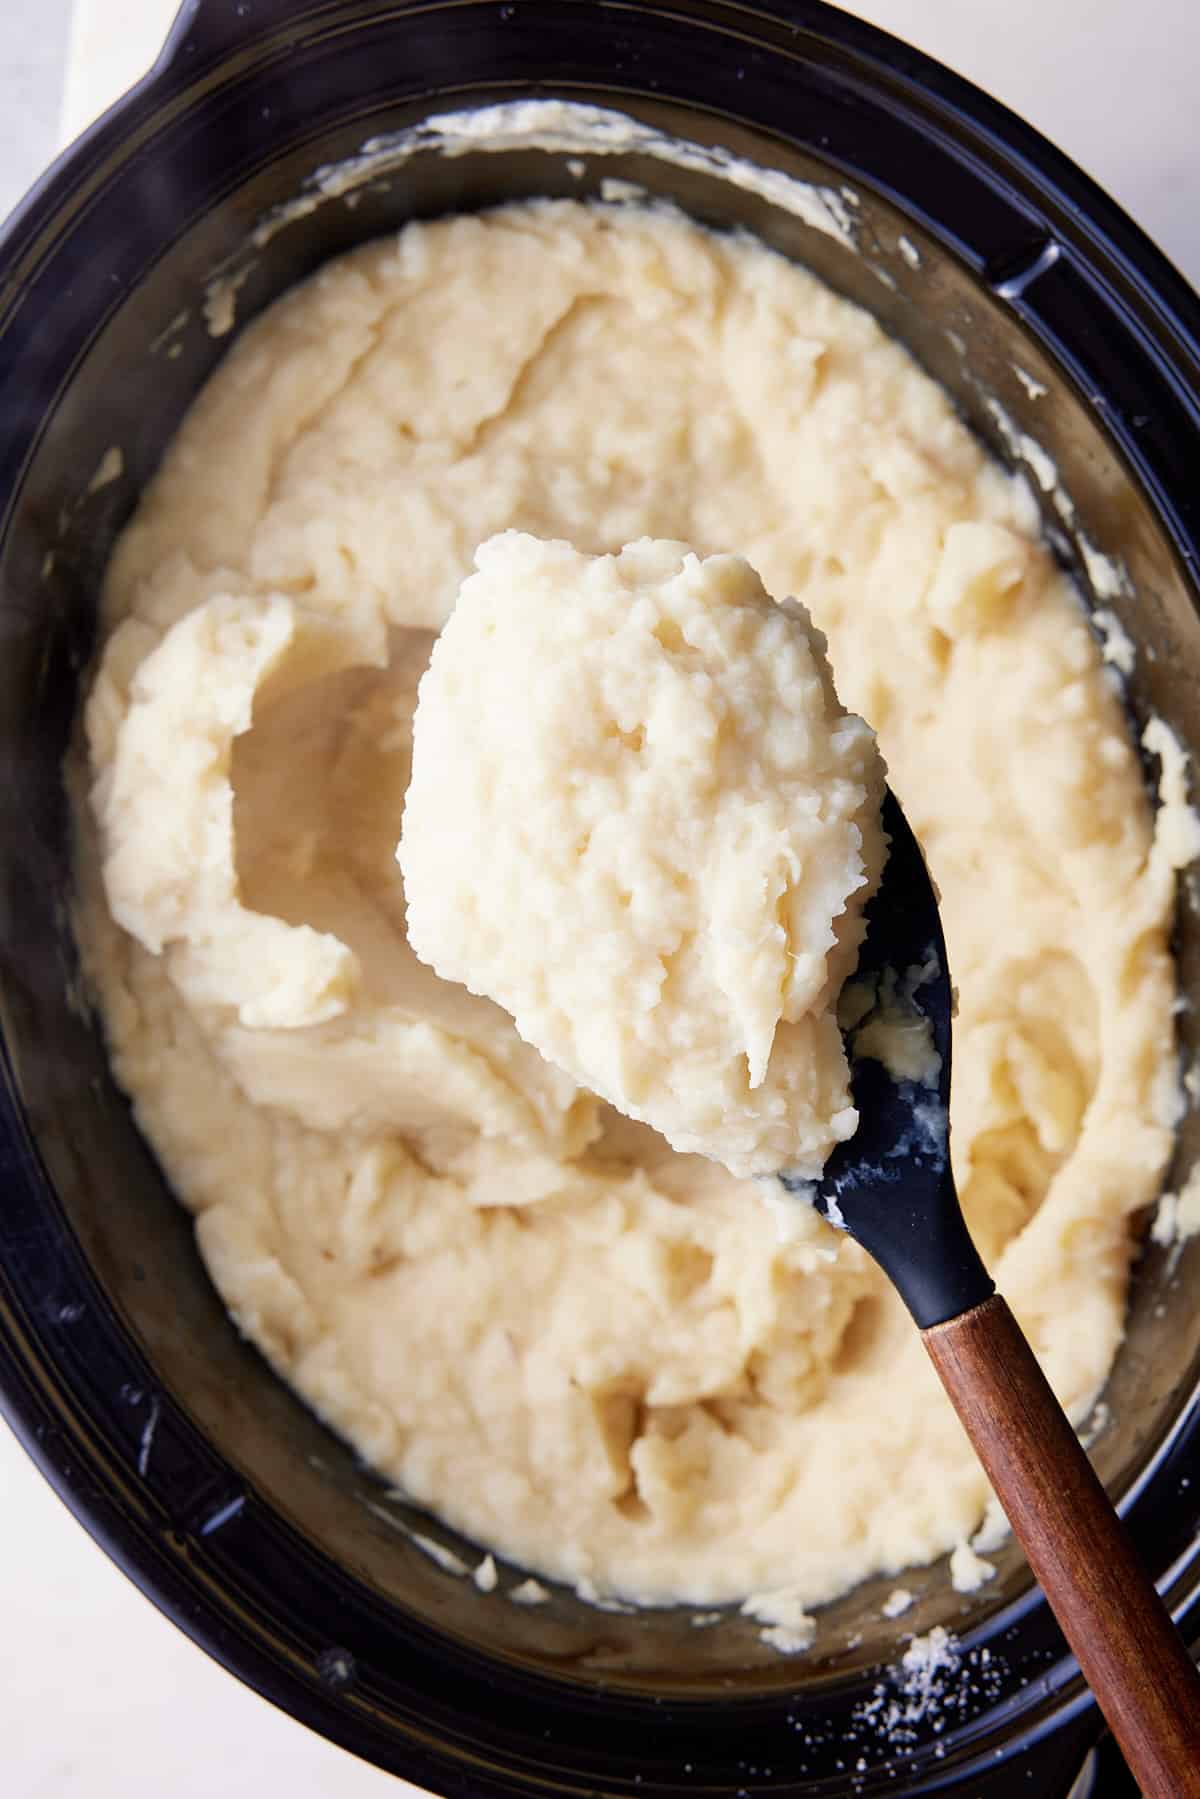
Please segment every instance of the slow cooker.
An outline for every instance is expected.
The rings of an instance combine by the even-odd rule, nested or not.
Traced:
[[[436,1793],[482,1799],[875,1794],[1066,1795],[1101,1725],[1017,1548],[1000,1551],[998,1578],[972,1599],[953,1593],[944,1564],[904,1575],[918,1602],[899,1624],[880,1615],[890,1582],[872,1581],[826,1610],[814,1653],[781,1658],[734,1612],[699,1630],[687,1610],[605,1613],[561,1589],[536,1610],[497,1605],[421,1550],[411,1531],[469,1555],[454,1535],[395,1499],[279,1382],[229,1322],[201,1266],[190,1229],[114,1086],[77,966],[70,922],[72,852],[63,771],[108,552],[187,406],[238,327],[327,258],[406,221],[532,195],[595,194],[612,177],[673,201],[712,228],[746,228],[873,312],[944,386],[998,456],[1027,463],[1055,550],[1076,570],[1084,599],[1113,608],[1139,651],[1125,694],[1135,726],[1156,711],[1188,742],[1200,741],[1200,489],[1192,468],[1200,421],[1200,302],[1140,231],[1047,141],[975,88],[865,23],[822,4],[668,0],[189,0],[152,72],[62,157],[13,216],[0,243],[0,844],[0,1405],[42,1470],[89,1531],[161,1609],[238,1676],[328,1738]],[[1194,1640],[1200,1629],[1197,1445],[1200,1440],[1200,1245],[1146,1247],[1135,1266],[1127,1336],[1105,1395],[1092,1452],[1171,1608]],[[355,179],[313,184],[318,172],[442,112],[549,96],[616,109],[680,141],[719,150],[841,196],[849,231],[816,232],[761,184],[737,187],[703,156],[686,168],[634,149],[582,159],[531,147],[362,158]],[[961,1667],[925,1704],[907,1704],[896,1660],[908,1635],[943,1624],[957,1636]],[[1183,882],[1178,927],[1181,1053],[1194,1052],[1200,977],[1200,893]],[[1200,1123],[1181,1127],[1175,1181],[1196,1157]]]

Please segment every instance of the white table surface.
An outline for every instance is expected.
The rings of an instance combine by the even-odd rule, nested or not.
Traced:
[[[75,1524],[0,1424],[0,1792],[15,1799],[259,1799],[266,1790],[293,1799],[378,1799],[417,1792],[326,1744],[263,1702],[211,1662],[145,1602]],[[1196,123],[1200,62],[1200,4],[1192,0],[892,0],[849,8],[918,44],[987,88],[1042,128],[1115,195],[1196,283],[1200,285],[1200,136]],[[172,0],[74,0],[0,0],[0,217],[45,162],[147,67],[174,11]]]

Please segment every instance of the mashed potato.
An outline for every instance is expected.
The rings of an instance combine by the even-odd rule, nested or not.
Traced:
[[[610,557],[585,557],[568,545],[510,532],[483,544],[421,682],[400,858],[407,895],[410,944],[438,973],[504,1005],[527,1042],[626,1115],[658,1128],[677,1151],[706,1153],[740,1176],[788,1171],[815,1180],[832,1148],[857,1127],[835,1002],[863,938],[862,907],[877,885],[885,848],[879,813],[885,774],[870,730],[838,704],[821,641],[801,607],[772,601],[747,563],[729,554],[700,560],[683,545],[643,540]]]
[[[933,865],[959,998],[952,1109],[954,1166],[972,1230],[1064,1401],[1078,1415],[1101,1386],[1121,1333],[1133,1213],[1157,1192],[1175,1121],[1171,854],[1157,850],[1137,759],[1077,598],[1040,542],[1028,493],[986,457],[941,392],[868,316],[768,250],[663,213],[553,202],[415,226],[328,266],[243,334],[196,402],[112,558],[85,726],[92,784],[81,855],[80,935],[120,1083],[196,1227],[202,1253],[235,1320],[306,1399],[388,1478],[489,1547],[542,1574],[643,1600],[726,1601],[778,1587],[801,1606],[950,1549],[978,1525],[988,1490],[901,1305],[862,1252],[807,1211],[784,1243],[757,1190],[622,1117],[523,1042],[502,1009],[436,977],[410,950],[395,846],[409,780],[415,688],[480,541],[510,527],[608,554],[644,535],[745,554],[771,593],[797,596],[827,638],[842,700],[876,727],[892,784]]]

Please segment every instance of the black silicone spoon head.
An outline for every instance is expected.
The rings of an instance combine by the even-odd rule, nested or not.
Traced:
[[[950,1167],[948,1102],[950,1089],[952,990],[936,895],[921,850],[890,789],[881,814],[891,844],[881,884],[866,911],[867,928],[856,974],[847,985],[840,1012],[859,1122],[855,1135],[832,1152],[817,1183],[777,1177],[798,1202],[811,1201],[826,1219],[858,1240],[891,1277],[921,1329],[945,1321],[987,1298],[994,1288],[963,1221]]]

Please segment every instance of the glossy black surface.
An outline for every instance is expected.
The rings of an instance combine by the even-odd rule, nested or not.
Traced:
[[[942,1568],[905,1575],[918,1600],[904,1627],[952,1626],[972,1663],[945,1710],[889,1742],[862,1716],[900,1639],[879,1612],[892,1581],[874,1581],[827,1611],[813,1656],[783,1660],[737,1615],[697,1630],[688,1611],[632,1617],[597,1613],[563,1592],[534,1612],[482,1597],[418,1552],[401,1528],[411,1520],[235,1336],[201,1269],[190,1232],[111,1083],[94,1024],[80,1005],[69,920],[70,854],[60,773],[108,548],[193,393],[224,350],[201,317],[203,285],[221,266],[240,274],[239,321],[333,253],[406,219],[528,194],[594,192],[607,174],[636,181],[716,225],[744,224],[872,309],[954,394],[965,416],[998,448],[993,397],[1057,459],[1090,536],[1128,561],[1136,597],[1113,601],[1142,650],[1128,696],[1136,719],[1155,709],[1200,742],[1200,637],[1192,576],[1200,535],[1200,494],[1190,470],[1200,411],[1200,319],[1194,297],[1130,223],[1038,136],[949,74],[849,17],[821,6],[609,5],[558,0],[418,5],[209,0],[187,11],[158,70],[54,169],[10,225],[0,251],[0,969],[5,1063],[0,1122],[0,1394],[6,1412],[69,1505],[158,1604],[244,1678],[322,1732],[439,1793],[467,1795],[958,1793],[980,1799],[1063,1794],[1096,1727],[1073,1664],[1012,1549],[977,1602],[952,1594]],[[390,179],[323,205],[247,253],[247,230],[322,165],[435,110],[534,91],[616,104],[659,126],[855,192],[859,255],[748,194],[632,156],[591,163],[580,180],[552,155],[419,157]],[[1197,1245],[1176,1266],[1154,1249],[1136,1269],[1129,1335],[1108,1392],[1114,1421],[1094,1449],[1172,1603],[1196,1619]],[[1184,987],[1200,994],[1200,934],[1188,903],[1178,936]],[[122,478],[90,492],[91,475],[114,442],[125,457]],[[1197,1149],[1191,1118],[1182,1131],[1180,1173]],[[1013,364],[1048,390],[1032,402]],[[1072,536],[1046,506],[1067,556]]]

